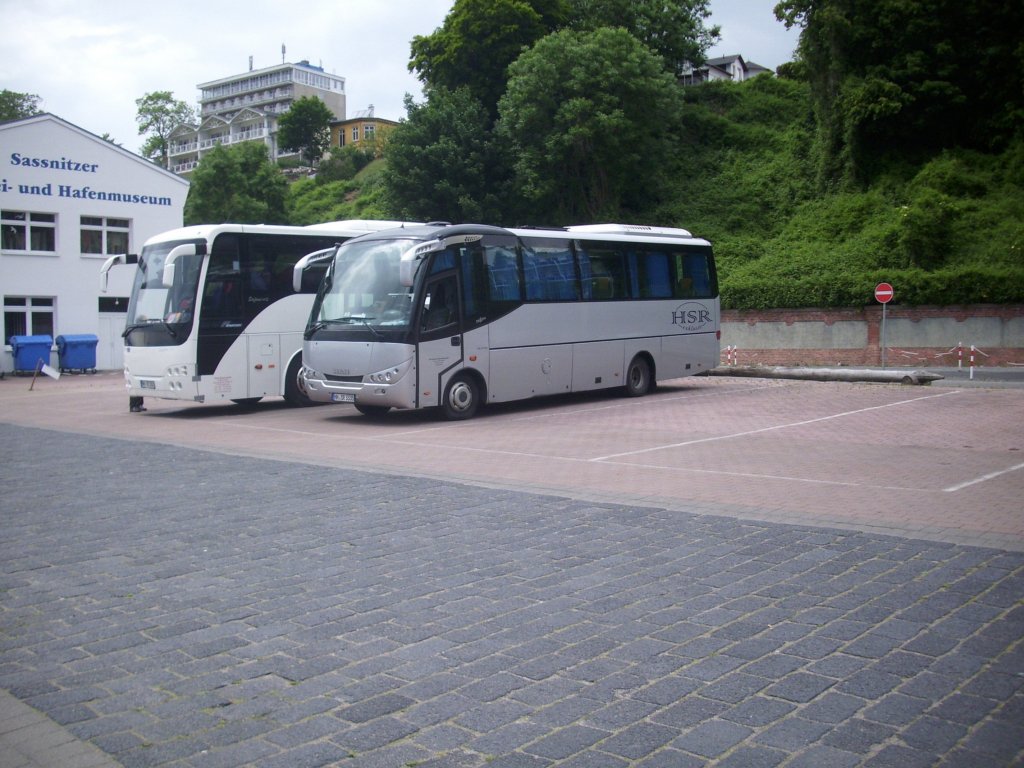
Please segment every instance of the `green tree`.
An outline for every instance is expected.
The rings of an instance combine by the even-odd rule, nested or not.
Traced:
[[[819,126],[822,182],[826,185],[867,184],[896,159],[918,165],[943,148],[955,146],[1001,151],[1024,126],[1024,48],[1019,39],[1024,26],[1024,4],[985,0],[969,3],[951,0],[781,0],[774,12],[787,26],[802,26],[798,50],[810,83]]]
[[[138,133],[147,137],[139,153],[165,168],[169,168],[169,138],[172,131],[181,124],[193,125],[197,118],[196,110],[185,102],[174,99],[171,91],[157,91],[146,94],[135,102],[137,108],[136,121],[139,125]]]
[[[412,41],[409,67],[428,88],[443,88],[451,92],[463,87],[486,109],[493,119],[497,114],[497,103],[504,91],[508,67],[523,50],[566,21],[566,12],[563,0],[456,0],[443,25],[428,36],[416,36]]]
[[[482,221],[501,224],[511,212],[503,202],[505,172],[500,147],[489,130],[490,118],[486,108],[464,87],[453,91],[442,88],[433,88],[425,105],[415,105],[408,94],[404,102],[409,118],[395,127],[389,136],[385,184],[389,206],[396,217],[415,220]]]
[[[516,188],[528,203],[533,223],[563,224],[634,216],[651,204],[664,184],[663,172],[669,165],[676,142],[671,130],[680,120],[682,96],[673,76],[664,70],[663,61],[624,29],[601,28],[591,32],[562,31],[545,37],[511,66],[507,91],[500,103],[499,132],[509,141],[515,161]]]
[[[39,113],[38,104],[40,97],[36,95],[11,91],[3,88],[0,92],[0,121],[12,120],[31,116]]]
[[[293,102],[290,108],[278,121],[278,139],[280,147],[285,150],[299,151],[304,159],[311,165],[315,165],[327,150],[330,143],[330,132],[329,123],[336,117],[322,100],[314,96],[305,96]]]
[[[651,50],[664,58],[667,70],[678,74],[686,62],[703,63],[708,49],[721,37],[719,26],[706,27],[704,22],[710,17],[707,0],[569,0],[571,11],[571,26],[575,29],[588,31],[606,27],[624,27]]]
[[[207,223],[286,223],[285,202],[288,184],[284,176],[274,163],[270,161],[266,146],[260,142],[249,141],[226,147],[220,144],[204,156],[194,170],[184,212],[185,225]]]

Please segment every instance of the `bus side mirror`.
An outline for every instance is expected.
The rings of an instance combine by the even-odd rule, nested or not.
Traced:
[[[106,259],[100,270],[100,291],[105,294],[108,289],[108,274],[111,268],[118,264],[134,264],[138,263],[138,258],[137,254],[116,254]]]
[[[297,261],[293,269],[292,286],[295,293],[301,293],[303,290],[303,277],[306,270],[312,265],[334,257],[340,245],[340,243],[335,246],[308,254]]]
[[[164,286],[169,287],[173,285],[175,273],[175,263],[177,259],[183,256],[195,256],[198,252],[195,244],[188,243],[176,246],[168,254],[165,260],[162,275],[162,282]]]

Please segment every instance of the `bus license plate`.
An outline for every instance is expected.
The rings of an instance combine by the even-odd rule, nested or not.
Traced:
[[[332,402],[341,403],[354,403],[356,397],[352,394],[332,394]]]
[[[141,389],[147,389],[156,390],[156,382],[153,380],[140,380],[139,385]]]

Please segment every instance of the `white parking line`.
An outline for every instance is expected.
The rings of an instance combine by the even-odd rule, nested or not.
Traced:
[[[1024,462],[1005,469],[989,473],[974,479],[970,480],[942,489],[945,492],[955,492],[971,486],[977,484],[993,479],[999,476],[1024,469]]]
[[[900,491],[907,491],[925,493],[937,492],[939,489],[901,486],[881,486],[874,483],[868,483],[828,480],[794,476],[712,469],[642,463],[606,461],[607,464],[635,469],[669,470],[675,473],[689,473],[709,475],[717,475],[748,479],[756,479],[777,480],[817,485],[824,485],[860,488],[867,487],[877,490]]]
[[[731,439],[826,421],[876,410],[898,406],[959,393],[962,390],[952,390],[938,394],[928,395],[920,397],[830,415],[802,421],[783,424],[747,431],[703,438],[687,441],[597,457],[589,460],[598,463],[612,459],[704,443]]]

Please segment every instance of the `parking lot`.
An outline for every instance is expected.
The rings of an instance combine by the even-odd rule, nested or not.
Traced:
[[[448,424],[432,412],[392,412],[382,420],[369,420],[346,405],[291,409],[275,398],[246,413],[233,405],[199,405],[151,399],[145,414],[129,414],[117,373],[38,380],[30,393],[27,379],[0,381],[0,399],[7,422],[326,465],[415,475],[600,500],[638,502],[671,508],[712,503],[716,512],[747,518],[837,526],[960,543],[1024,550],[1024,428],[1024,389],[944,386],[915,386],[707,377],[664,382],[654,396],[630,400],[611,393],[544,399],[488,408],[474,421]]]
[[[450,424],[429,411],[369,420],[345,405],[294,410],[272,400],[253,409],[149,400],[146,413],[130,414],[119,374],[0,380],[0,477],[4,525],[0,533],[0,768],[42,768],[59,765],[191,768],[332,766],[462,768],[649,768],[999,766],[1024,764],[1024,458],[1024,388],[924,387],[710,377],[665,383],[653,396],[630,400],[611,394],[549,399],[487,409],[475,420]]]

